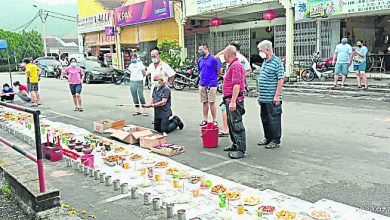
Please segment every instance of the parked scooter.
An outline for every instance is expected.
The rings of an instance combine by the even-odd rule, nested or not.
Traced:
[[[192,87],[197,88],[199,87],[200,75],[195,66],[193,66],[189,69],[180,71],[179,70],[176,74],[172,84],[173,84],[173,88],[176,90],[183,90],[187,85],[190,89]]]
[[[329,78],[333,78],[334,74],[334,67],[332,64],[333,58],[329,58],[325,61],[321,61],[319,56],[320,52],[315,52],[312,57],[312,64],[311,68],[306,71],[306,74],[302,75],[303,80],[308,82],[312,81],[315,77],[317,77],[324,81]]]
[[[114,69],[114,73],[112,75],[112,82],[117,85],[119,85],[123,83],[126,85],[129,85],[130,83],[130,76],[131,72],[127,69],[124,70],[124,71],[116,69]]]

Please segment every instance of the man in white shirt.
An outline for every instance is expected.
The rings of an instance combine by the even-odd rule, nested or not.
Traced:
[[[233,41],[229,44],[236,48],[236,55],[239,61],[244,68],[246,72],[245,71],[245,75],[248,75],[252,73],[252,70],[249,62],[246,57],[241,54],[240,51],[241,46],[239,42],[237,41]],[[222,137],[228,137],[229,135],[229,131],[227,123],[227,119],[226,106],[223,104],[220,105],[222,111],[222,115],[223,123],[222,131],[219,132],[219,136]],[[224,51],[221,51],[214,57],[217,58],[221,63],[225,63],[224,55]],[[228,66],[225,68],[228,69]]]
[[[164,82],[168,82],[168,85],[171,85],[174,79],[174,76],[176,73],[168,64],[161,60],[159,50],[155,49],[151,51],[151,58],[152,62],[149,66],[147,70],[148,74],[151,74],[151,79],[153,80],[155,75],[160,73],[162,74],[164,78]],[[154,88],[159,85],[154,85],[153,81],[152,80],[151,89],[151,95],[152,93]]]

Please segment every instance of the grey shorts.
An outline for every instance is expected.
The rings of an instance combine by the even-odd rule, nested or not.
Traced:
[[[37,83],[30,83],[29,86],[29,88],[28,88],[30,92],[35,92],[39,91],[39,84]]]

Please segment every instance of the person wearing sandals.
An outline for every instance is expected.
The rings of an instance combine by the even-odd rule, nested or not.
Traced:
[[[342,80],[341,87],[344,88],[346,79],[349,71],[348,69],[351,64],[353,55],[352,47],[348,44],[348,40],[346,36],[341,39],[341,43],[337,45],[333,57],[332,65],[336,66],[335,67],[334,83],[333,88],[337,88],[337,83],[340,75],[342,76]]]
[[[41,69],[36,65],[32,63],[31,63],[30,59],[25,59],[24,62],[26,63],[25,70],[28,80],[27,79],[28,85],[28,90],[30,91],[32,102],[33,103],[31,107],[36,107],[40,105],[40,99],[39,84]]]
[[[284,69],[283,64],[280,58],[274,55],[272,46],[272,42],[266,40],[258,43],[259,54],[264,61],[258,78],[259,98],[258,102],[260,106],[260,113],[263,129],[265,139],[259,142],[258,145],[263,146],[268,149],[272,149],[280,147],[281,139],[281,125],[282,103],[282,91],[284,80]]]
[[[227,69],[223,84],[223,102],[227,108],[227,117],[230,137],[232,142],[232,146],[224,148],[224,151],[229,151],[228,156],[232,159],[238,159],[246,157],[246,131],[244,126],[242,117],[245,113],[244,103],[245,83],[245,70],[241,64],[237,57],[237,51],[235,47],[230,45],[224,49],[224,58],[227,63],[229,63],[229,68]]]
[[[84,73],[83,69],[77,65],[77,63],[76,59],[72,58],[70,61],[70,65],[64,70],[64,76],[68,78],[69,85],[75,107],[74,111],[84,112],[83,111],[82,102],[81,98],[82,86],[85,74]]]
[[[359,40],[356,44],[358,48],[353,51],[354,70],[356,71],[357,84],[357,88],[362,88],[361,83],[361,79],[363,79],[364,84],[364,88],[365,90],[368,89],[368,81],[365,73],[367,65],[366,61],[366,57],[368,52],[367,46],[366,48],[363,44],[363,41]]]
[[[199,91],[200,95],[200,100],[202,104],[203,110],[203,120],[200,124],[200,126],[204,126],[208,124],[209,110],[210,110],[214,124],[218,125],[217,124],[216,119],[217,115],[217,111],[216,96],[217,92],[218,78],[221,74],[221,63],[209,52],[207,43],[204,43],[199,46],[198,54],[199,58],[198,63],[198,69],[200,73]]]
[[[145,101],[143,87],[144,89],[144,78],[146,75],[146,69],[144,65],[138,59],[138,57],[136,53],[132,53],[130,57],[131,57],[131,63],[128,67],[128,70],[131,72],[130,77],[130,90],[132,95],[133,101],[134,105],[135,103],[136,112],[133,113],[133,116],[143,115],[144,117],[148,116],[148,113],[146,112],[146,108],[143,107],[146,103]],[[140,108],[140,104],[141,104],[143,108],[143,114],[141,113]]]

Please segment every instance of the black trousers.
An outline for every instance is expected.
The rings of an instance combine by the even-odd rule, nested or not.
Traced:
[[[170,117],[167,117],[163,118],[154,118],[154,130],[155,130],[159,132],[164,132],[169,133],[177,129],[178,128],[178,124],[176,120],[170,119],[168,118]]]
[[[237,103],[235,111],[230,111],[229,108],[230,102],[226,101],[225,104],[226,104],[227,118],[229,130],[230,137],[233,144],[234,145],[238,148],[238,150],[242,152],[246,152],[246,133],[244,125],[242,116],[245,114],[244,101]]]
[[[260,111],[260,116],[262,121],[264,134],[265,138],[268,142],[272,142],[276,144],[280,144],[281,134],[281,121],[282,107],[282,103],[279,104],[281,105],[276,106],[272,103],[265,103],[259,102],[261,110]]]
[[[14,94],[10,94],[12,95],[6,96],[7,95],[1,96],[1,101],[13,101],[14,99]]]

